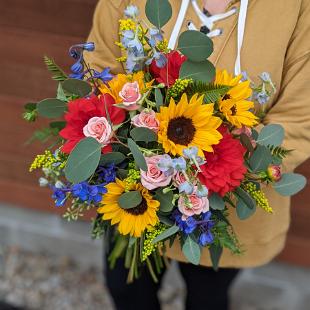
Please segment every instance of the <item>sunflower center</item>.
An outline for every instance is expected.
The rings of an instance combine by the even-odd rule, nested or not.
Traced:
[[[222,98],[222,100],[227,100],[231,99],[231,98],[230,94],[225,94]]]
[[[234,104],[231,109],[231,115],[234,115],[232,116],[236,115],[237,111],[236,107]]]
[[[191,143],[194,137],[196,129],[193,124],[192,120],[188,118],[181,116],[170,120],[168,127],[167,134],[168,138],[176,144],[187,145]]]
[[[147,201],[142,196],[142,200],[141,203],[137,206],[133,208],[128,209],[124,209],[127,213],[137,216],[137,215],[141,215],[145,213],[146,212],[148,207],[147,205]]]

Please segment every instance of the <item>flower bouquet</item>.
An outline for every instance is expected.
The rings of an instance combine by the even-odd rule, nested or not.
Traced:
[[[129,269],[128,281],[136,278],[142,265],[147,265],[154,279],[165,263],[165,250],[175,242],[180,242],[183,253],[189,262],[199,265],[202,247],[209,249],[213,266],[217,269],[223,247],[236,254],[242,254],[242,239],[240,243],[229,220],[229,214],[235,211],[241,220],[245,220],[254,214],[258,207],[271,214],[273,210],[263,192],[262,187],[270,186],[281,195],[293,195],[305,186],[305,177],[292,173],[281,173],[281,162],[291,151],[281,146],[284,136],[284,129],[279,124],[270,124],[262,128],[259,133],[255,128],[266,114],[265,103],[276,89],[268,73],[261,73],[259,85],[255,85],[245,74],[234,76],[223,70],[216,69],[207,59],[212,52],[212,42],[205,34],[191,30],[183,32],[180,36],[176,50],[170,50],[161,30],[171,17],[172,8],[167,0],[158,1],[148,0],[145,9],[148,22],[139,20],[138,8],[131,5],[124,12],[125,18],[120,21],[120,41],[116,43],[121,49],[124,55],[116,60],[124,63],[125,74],[112,75],[108,67],[101,72],[93,69],[84,59],[84,53],[90,53],[96,48],[93,43],[78,44],[70,48],[69,54],[75,59],[69,77],[49,58],[45,56],[45,61],[58,85],[56,97],[25,105],[24,119],[34,121],[38,116],[54,119],[47,128],[35,132],[34,137],[46,141],[53,137],[54,143],[41,155],[37,155],[29,170],[42,169],[43,175],[39,181],[41,186],[48,186],[52,191],[56,207],[68,207],[63,216],[69,220],[75,220],[84,215],[87,210],[94,209],[98,215],[93,221],[92,236],[99,239],[104,234],[113,239],[113,247],[109,258],[112,268],[119,257],[124,257],[125,266]]]

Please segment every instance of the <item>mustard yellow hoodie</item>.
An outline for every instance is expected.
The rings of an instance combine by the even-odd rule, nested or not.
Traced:
[[[310,151],[310,0],[249,0],[249,4],[241,57],[242,70],[246,71],[251,79],[255,80],[258,75],[264,71],[269,72],[277,87],[278,91],[269,104],[270,109],[264,123],[272,123],[281,124],[286,130],[285,148],[296,150],[285,161],[285,171],[291,171],[308,158]],[[268,187],[265,192],[275,213],[271,215],[259,209],[249,220],[241,221],[236,217],[235,212],[231,212],[230,220],[245,251],[243,255],[237,256],[225,250],[220,262],[221,267],[250,267],[262,265],[268,262],[281,251],[284,245],[290,219],[290,202],[288,198],[280,196]],[[123,17],[123,10],[129,2],[136,4],[144,17],[145,0],[130,1],[126,0],[101,0],[98,4],[95,13],[89,40],[95,42],[96,46],[95,52],[85,54],[86,61],[96,68],[111,67],[114,73],[122,72],[124,68],[114,59],[121,56],[120,50],[114,43],[118,38],[118,20]],[[223,30],[221,35],[213,39],[214,45],[214,52],[210,59],[217,68],[226,69],[233,74],[237,50],[237,29],[238,13],[216,23],[216,27]],[[176,21],[182,0],[169,0],[173,8],[173,17],[164,28],[165,37],[169,38]],[[167,256],[180,261],[186,261],[177,242],[168,251]],[[192,21],[196,25],[200,25],[198,18],[190,4],[187,11],[182,30],[186,30],[187,21]],[[201,265],[211,265],[209,253],[206,249],[201,258]],[[203,1],[197,1],[202,6]],[[235,6],[240,7],[238,2]]]

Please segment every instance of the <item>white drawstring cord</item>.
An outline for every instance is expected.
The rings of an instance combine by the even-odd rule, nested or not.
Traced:
[[[235,65],[235,74],[236,76],[240,74],[241,74],[241,50],[243,42],[244,36],[246,19],[248,6],[248,0],[241,0],[239,13],[238,20],[237,39],[237,55]]]

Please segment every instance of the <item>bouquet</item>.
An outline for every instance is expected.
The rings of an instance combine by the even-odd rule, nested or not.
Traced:
[[[33,139],[48,141],[53,140],[53,144],[42,154],[36,156],[29,170],[41,169],[43,174],[38,183],[50,187],[56,207],[67,207],[64,218],[75,221],[93,208],[97,215],[93,220],[92,233],[93,238],[100,238],[104,235],[114,240],[109,260],[112,267],[120,256],[124,258],[125,265],[129,270],[128,281],[138,277],[141,266],[147,265],[154,279],[166,262],[165,250],[175,242],[180,242],[183,253],[190,263],[199,264],[203,247],[209,248],[213,268],[217,269],[223,248],[227,248],[236,255],[241,255],[244,250],[229,221],[229,214],[235,211],[241,220],[245,220],[254,214],[257,208],[261,208],[270,215],[274,212],[261,188],[271,187],[281,195],[293,195],[305,187],[305,178],[299,174],[281,172],[281,161],[292,152],[281,146],[284,138],[284,130],[280,124],[269,124],[258,131],[256,127],[263,119],[266,113],[266,102],[276,90],[269,74],[265,72],[260,75],[258,84],[254,84],[244,73],[235,77],[224,70],[216,69],[208,59],[212,52],[212,42],[205,34],[191,30],[183,32],[180,36],[176,50],[170,50],[161,28],[170,20],[172,10],[168,0],[157,1],[147,0],[145,9],[148,22],[140,21],[137,7],[129,5],[124,12],[125,18],[119,21],[120,41],[116,43],[122,51],[123,56],[117,59],[124,64],[126,73],[111,75],[109,67],[100,72],[95,70],[84,60],[85,53],[90,53],[97,47],[91,42],[72,46],[68,52],[75,60],[68,77],[50,58],[45,57],[45,61],[58,85],[56,98],[49,98],[36,103],[26,103],[24,118],[32,123],[39,116],[53,120],[48,127],[35,132]]]

